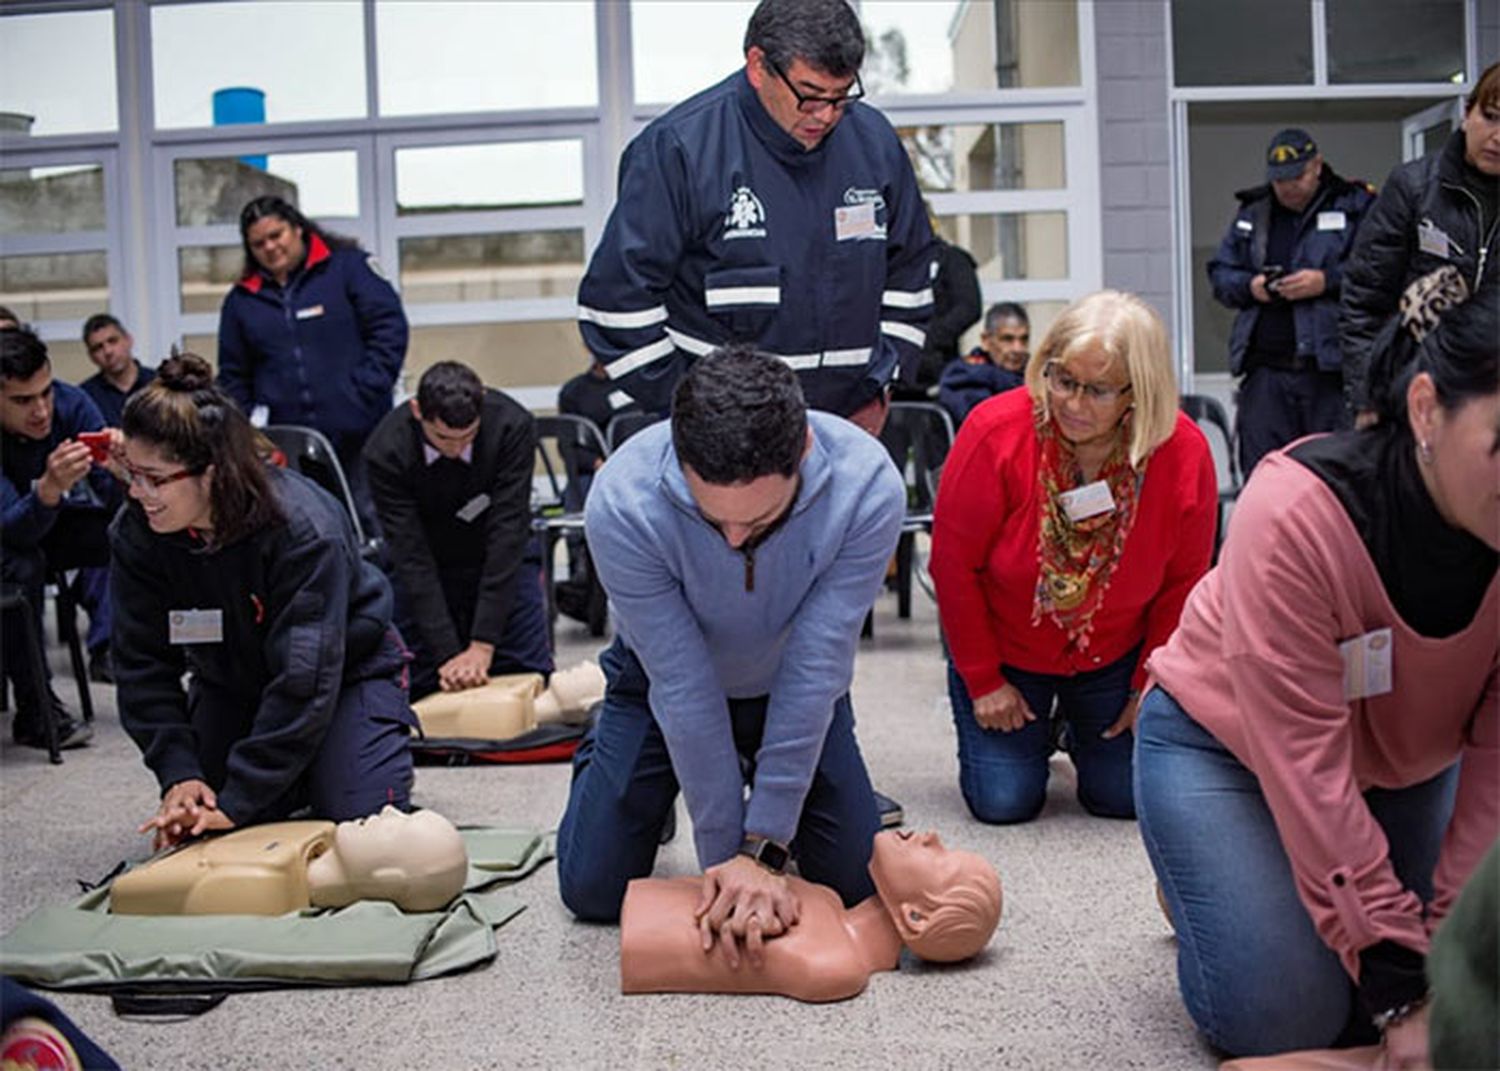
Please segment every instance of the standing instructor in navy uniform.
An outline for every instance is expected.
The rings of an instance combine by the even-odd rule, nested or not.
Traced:
[[[909,158],[887,119],[864,103],[858,73],[866,48],[860,21],[844,0],[761,0],[746,28],[745,68],[661,115],[626,148],[621,160],[617,202],[579,290],[583,341],[615,382],[650,411],[663,412],[688,363],[730,342],[751,343],[797,370],[809,406],[847,417],[874,432],[884,423],[890,382],[913,379],[931,312],[932,236]]]

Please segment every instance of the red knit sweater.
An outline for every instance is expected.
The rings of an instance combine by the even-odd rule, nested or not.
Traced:
[[[973,698],[988,694],[1003,685],[1002,662],[1033,672],[1070,675],[1104,667],[1144,642],[1132,687],[1143,686],[1145,658],[1171,635],[1189,591],[1209,567],[1217,512],[1217,484],[1211,453],[1201,431],[1180,412],[1173,435],[1148,457],[1136,518],[1095,619],[1086,650],[1080,650],[1047,615],[1033,626],[1032,610],[1039,569],[1038,548],[1040,497],[1038,470],[1039,445],[1028,391],[1018,390],[997,396],[975,408],[964,422],[943,471],[936,504],[930,570],[937,592],[940,616],[953,661]]]

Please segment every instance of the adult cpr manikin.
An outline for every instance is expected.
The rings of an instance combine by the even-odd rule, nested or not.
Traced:
[[[589,707],[604,697],[604,677],[597,664],[587,661],[553,674],[545,688],[541,674],[529,673],[510,674],[493,677],[482,687],[459,691],[434,693],[412,704],[426,737],[441,739],[453,738],[495,740],[508,740],[545,724],[580,723],[586,719]]]
[[[766,941],[760,968],[743,959],[731,968],[719,942],[705,954],[694,911],[702,886],[701,878],[639,879],[630,882],[621,914],[621,986],[624,993],[677,992],[778,994],[813,1003],[846,999],[862,992],[872,972],[895,969],[903,944],[923,959],[947,963],[971,957],[984,948],[998,924],[1002,905],[1002,889],[994,868],[978,854],[946,849],[936,835],[887,830],[877,835],[869,868],[878,893],[847,910],[832,890],[795,877],[788,879],[801,903],[800,919],[786,934]]]
[[[248,827],[192,843],[122,875],[111,886],[111,910],[118,914],[174,915],[225,914],[276,915],[312,907],[342,907],[361,899],[389,900],[408,912],[440,910],[462,890],[467,874],[467,854],[461,835],[447,819],[429,810],[408,815],[388,805],[377,815],[336,824],[325,821],[288,821]]]

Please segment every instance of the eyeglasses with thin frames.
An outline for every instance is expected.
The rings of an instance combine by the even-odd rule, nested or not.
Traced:
[[[1081,381],[1072,376],[1056,361],[1050,361],[1043,367],[1043,373],[1052,394],[1059,399],[1068,398],[1080,393],[1087,402],[1100,406],[1106,406],[1112,404],[1132,389],[1131,384],[1126,384],[1120,387],[1110,387]]]
[[[856,72],[852,90],[839,97],[827,97],[805,94],[799,91],[779,65],[767,57],[766,62],[796,98],[798,110],[804,114],[813,114],[827,107],[841,112],[851,103],[862,98],[865,94],[861,80]]]

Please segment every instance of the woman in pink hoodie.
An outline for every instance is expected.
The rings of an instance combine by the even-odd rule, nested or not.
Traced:
[[[1497,387],[1497,289],[1492,280],[1473,299],[1449,312],[1418,347],[1404,328],[1389,350],[1398,381],[1381,424],[1367,430],[1309,438],[1266,456],[1237,504],[1222,561],[1190,594],[1175,635],[1150,658],[1151,686],[1140,707],[1134,772],[1140,826],[1177,933],[1180,987],[1190,1015],[1210,1043],[1237,1056],[1383,1040],[1390,1067],[1426,1066],[1425,959],[1430,937],[1468,875],[1500,831],[1500,658],[1500,391]]]

